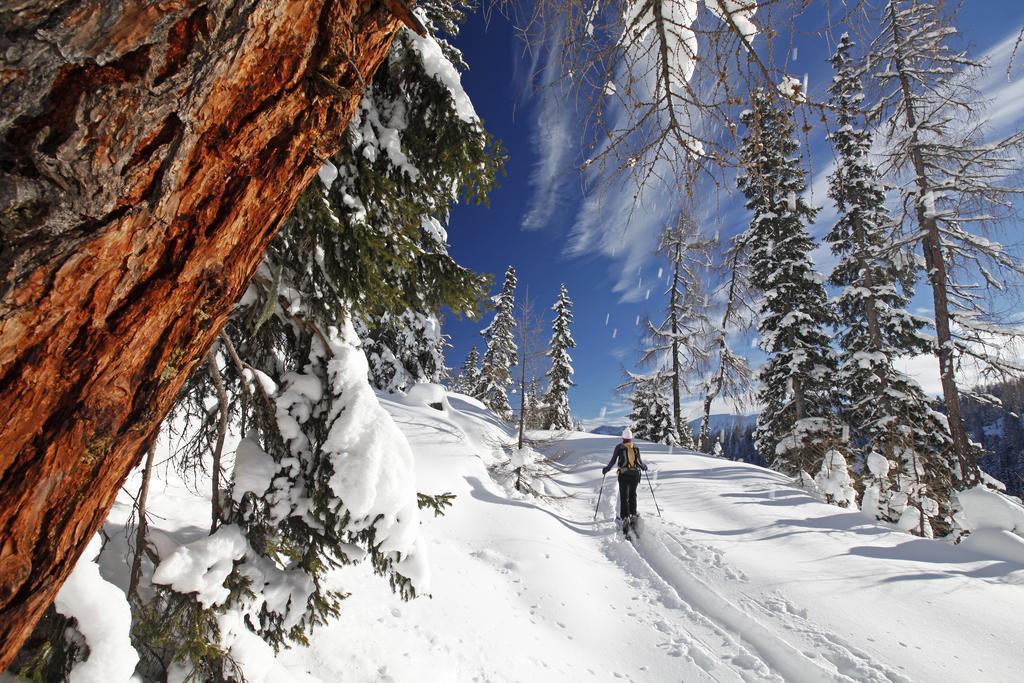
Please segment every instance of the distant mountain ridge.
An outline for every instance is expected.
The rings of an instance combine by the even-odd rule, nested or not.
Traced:
[[[757,415],[711,414],[709,421],[709,428],[712,433],[717,433],[724,429],[728,430],[737,426],[744,427],[752,425],[756,422]],[[614,425],[607,424],[590,429],[589,432],[594,434],[619,436],[627,424]],[[700,427],[701,419],[692,419],[688,423],[695,433]]]

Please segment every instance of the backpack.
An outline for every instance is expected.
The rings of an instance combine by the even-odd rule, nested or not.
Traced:
[[[635,447],[632,443],[624,444],[625,455],[624,453],[624,463],[621,469],[628,470],[637,470],[639,466],[639,462]]]

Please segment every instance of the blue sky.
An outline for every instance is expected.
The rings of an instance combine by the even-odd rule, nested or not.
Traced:
[[[491,194],[490,207],[456,207],[449,227],[450,251],[459,262],[478,271],[493,273],[498,287],[506,265],[513,264],[519,273],[519,297],[529,287],[530,296],[544,317],[544,343],[550,332],[549,306],[554,303],[560,283],[565,283],[575,304],[575,386],[570,396],[573,413],[589,422],[621,423],[626,403],[614,392],[626,368],[634,368],[639,348],[638,317],[659,315],[657,298],[662,288],[653,288],[650,301],[644,298],[660,267],[653,253],[656,233],[670,217],[671,201],[658,189],[639,204],[627,226],[619,208],[631,203],[633,189],[586,195],[577,166],[580,119],[570,105],[540,96],[527,87],[531,72],[536,80],[549,80],[555,72],[542,52],[527,50],[507,18],[495,14],[488,23],[479,13],[470,18],[456,42],[470,67],[462,81],[487,129],[504,143],[510,157],[501,186]],[[1024,119],[1024,55],[1018,55],[1012,79],[1007,79],[1006,62],[1024,19],[1024,3],[1019,0],[966,0],[957,23],[964,43],[973,56],[990,55],[993,67],[979,89],[992,100],[994,133],[1021,126]],[[822,13],[813,9],[801,21],[793,35],[780,35],[776,40],[787,60],[786,72],[807,81],[813,97],[820,98],[832,75],[826,60],[838,36],[818,33]],[[823,190],[831,153],[820,124],[808,136],[811,152],[809,187],[813,201],[824,208],[811,232],[820,239],[835,215]],[[730,235],[745,227],[746,216],[737,193],[707,197],[700,209],[709,231]],[[458,369],[472,344],[480,344],[479,330],[487,323],[447,318],[444,325],[454,347],[448,354],[448,365]],[[936,391],[937,379],[927,358],[907,362],[927,390]],[[814,254],[820,268],[827,271],[832,265],[826,249]],[[922,291],[913,304],[927,314],[928,297]],[[751,347],[751,359],[756,365],[761,354]],[[748,348],[752,340],[739,340]]]

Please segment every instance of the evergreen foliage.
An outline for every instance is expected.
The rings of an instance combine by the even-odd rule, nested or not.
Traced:
[[[631,397],[632,409],[628,416],[634,438],[672,446],[680,445],[670,407],[656,379],[635,381],[633,393]]]
[[[455,392],[467,395],[474,395],[479,384],[481,375],[480,364],[480,354],[475,344],[471,349],[467,355],[462,367],[451,383],[451,390]]]
[[[481,380],[475,395],[496,414],[506,420],[512,420],[513,412],[507,396],[507,388],[513,384],[512,369],[516,366],[518,349],[515,340],[515,290],[517,283],[516,272],[514,266],[509,266],[505,274],[502,291],[492,299],[496,310],[493,321],[480,333],[487,342],[482,362]]]
[[[445,371],[444,352],[448,345],[446,336],[442,334],[440,322],[436,314],[407,309],[398,315],[384,313],[371,326],[360,317],[355,320],[356,331],[360,335],[369,364],[371,382],[376,388],[392,393],[402,392],[417,382],[438,383]]]
[[[1005,484],[1007,493],[1020,498],[1024,497],[1024,380],[1015,380],[974,388],[964,403],[964,420],[972,438],[984,448],[985,453],[980,462],[984,471]]]
[[[837,155],[837,170],[831,175],[829,192],[839,211],[839,219],[826,238],[838,260],[829,282],[840,289],[836,302],[841,353],[835,385],[843,400],[843,414],[860,453],[864,511],[926,536],[947,533],[953,515],[950,498],[954,460],[945,418],[934,411],[918,383],[895,368],[897,359],[931,352],[933,343],[922,331],[927,322],[907,312],[914,278],[913,260],[892,245],[897,223],[887,211],[885,191],[870,160],[871,136],[860,123],[863,92],[859,72],[852,59],[853,41],[844,33],[831,60],[835,73],[831,90],[831,106],[836,113],[835,132],[830,136]]]
[[[533,430],[537,430],[545,428],[546,405],[542,403],[539,394],[537,378],[532,376],[526,394],[525,408],[526,412],[525,425],[526,429]]]
[[[746,206],[754,215],[745,237],[750,249],[751,284],[762,293],[758,329],[761,347],[769,358],[758,374],[760,389],[757,395],[762,408],[756,433],[757,448],[763,457],[782,472],[808,480],[820,469],[826,451],[839,441],[839,428],[834,417],[831,378],[837,363],[826,328],[832,321],[822,277],[815,271],[809,255],[814,246],[806,228],[817,212],[804,201],[805,178],[797,153],[798,143],[793,134],[792,111],[773,100],[767,90],[754,91],[751,108],[740,116],[747,129],[739,152],[744,171],[737,184],[747,199]]]
[[[572,306],[565,284],[561,285],[558,299],[552,308],[555,314],[552,329],[551,343],[547,354],[551,361],[550,368],[546,374],[548,379],[548,388],[544,397],[545,411],[545,428],[552,430],[569,430],[573,427],[569,404],[569,390],[572,385],[573,368],[569,349],[575,348],[576,343],[572,336],[570,328],[573,319]],[[536,390],[535,383],[531,383],[531,389]]]

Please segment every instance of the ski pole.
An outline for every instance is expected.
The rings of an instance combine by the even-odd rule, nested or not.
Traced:
[[[652,498],[654,501],[655,506],[660,518],[662,516],[655,497],[652,484],[651,484],[649,476],[645,469],[644,473],[647,478],[648,483],[652,494]]]
[[[605,481],[606,475],[608,473],[603,473],[601,485],[599,491],[599,496],[597,500],[597,504],[595,507],[594,520],[595,522],[597,517],[601,496],[603,492],[603,485]]]

